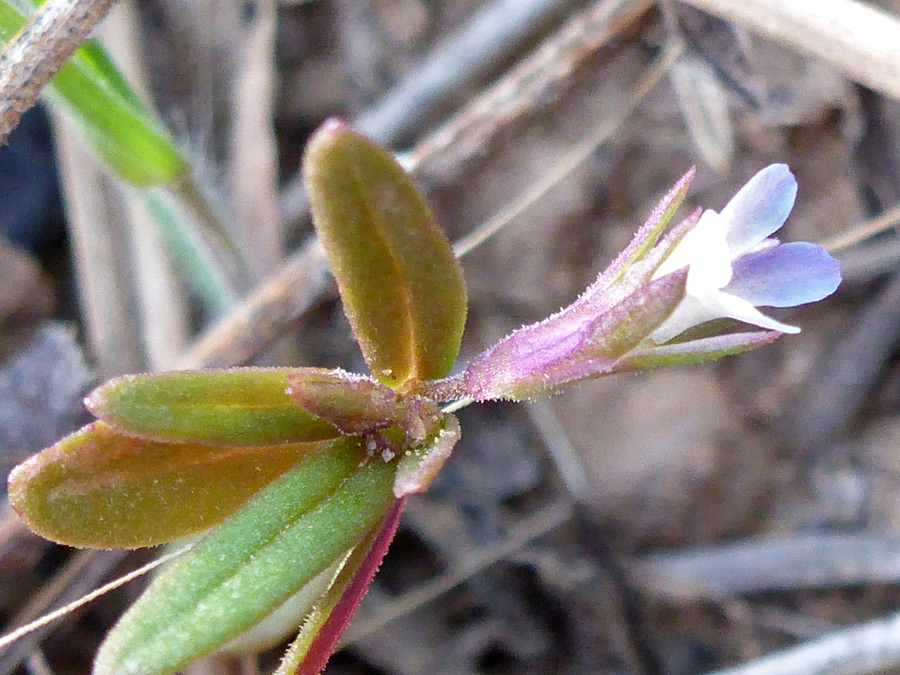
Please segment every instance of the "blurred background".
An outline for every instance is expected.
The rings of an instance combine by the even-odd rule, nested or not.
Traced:
[[[86,421],[80,398],[100,380],[122,373],[181,367],[297,364],[365,370],[315,243],[297,170],[306,137],[328,116],[340,116],[401,154],[453,241],[484,226],[498,231],[462,260],[471,302],[460,365],[518,325],[542,318],[572,301],[629,239],[664,191],[693,164],[699,169],[682,215],[699,205],[718,210],[751,175],[771,162],[788,162],[800,184],[796,207],[780,237],[824,243],[841,261],[845,280],[835,297],[778,315],[804,330],[752,353],[707,365],[597,380],[540,403],[475,405],[459,413],[464,437],[432,491],[411,501],[392,549],[328,673],[352,675],[412,675],[632,673],[678,675],[735,667],[746,673],[900,673],[900,498],[900,275],[900,71],[879,45],[900,42],[900,3],[882,0],[879,35],[856,25],[855,1],[792,2],[785,17],[764,0],[675,2],[632,0],[121,0],[96,33],[146,100],[154,102],[229,228],[250,270],[229,300],[210,307],[124,188],[107,174],[56,111],[40,106],[27,114],[0,153],[0,462],[5,470]],[[0,525],[0,618],[11,628],[151,559],[153,552],[81,552],[50,544],[27,532],[7,507]],[[146,582],[139,579],[0,653],[0,673],[87,673],[96,644]],[[268,673],[280,656],[279,649],[259,656],[212,656],[188,673]],[[842,661],[821,661],[847,628],[867,632],[843,646]],[[771,652],[788,661],[757,662]]]

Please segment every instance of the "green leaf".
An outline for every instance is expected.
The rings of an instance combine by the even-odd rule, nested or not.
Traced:
[[[276,647],[297,635],[297,627],[302,625],[327,591],[344,563],[346,558],[339,558],[337,562],[326,568],[296,593],[288,598],[282,605],[269,614],[259,623],[217,648],[216,654],[244,655],[260,653]]]
[[[333,441],[266,488],[158,578],[120,620],[101,647],[94,665],[94,675],[161,675],[172,673],[250,627],[355,546],[380,522],[394,500],[391,491],[395,466],[376,459],[367,462],[361,438],[345,437]]]
[[[16,467],[9,476],[9,498],[13,507],[31,529],[44,537],[67,545],[103,548],[130,548],[160,544],[207,529],[221,522],[261,488],[315,451],[319,444],[288,444],[269,447],[211,447],[194,444],[160,443],[129,436],[100,422],[87,426]]]
[[[374,378],[392,387],[443,377],[449,370],[459,349],[466,313],[466,290],[462,272],[443,233],[438,229],[422,196],[391,154],[337,121],[327,122],[315,133],[306,149],[304,171],[314,222],[338,284],[344,308]]]
[[[85,401],[88,408],[101,419],[124,430],[149,438],[162,441],[186,441],[209,444],[248,445],[265,445],[317,441],[336,437],[340,433],[334,426],[299,407],[287,392],[289,375],[304,369],[237,368],[225,370],[181,371],[152,375],[129,375],[113,379],[96,389]]]
[[[299,675],[322,632],[347,589],[350,587],[360,567],[368,555],[376,535],[373,530],[350,554],[311,610],[301,623],[300,631],[283,656],[278,668],[273,675]],[[330,652],[317,660],[316,666],[324,666],[331,654]],[[320,667],[316,672],[322,672]]]
[[[328,588],[303,624],[297,637],[286,652],[278,669],[274,675],[319,675],[333,652],[379,567],[396,532],[406,499],[397,499],[389,510],[382,523],[367,535],[348,557]]]
[[[188,171],[188,163],[156,115],[142,103],[98,44],[93,43],[87,49],[81,47],[58,72],[47,91],[50,97],[80,129],[90,146],[122,180],[137,185],[168,183]],[[6,0],[0,0],[0,43],[7,43],[26,23],[26,17]]]

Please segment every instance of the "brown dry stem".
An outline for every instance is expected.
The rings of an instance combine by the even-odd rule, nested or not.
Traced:
[[[801,53],[812,56],[836,67],[852,79],[896,99],[900,98],[900,20],[894,15],[868,4],[854,0],[757,0],[681,0],[686,3],[744,27],[754,32],[779,42]]]
[[[32,16],[24,28],[0,53],[0,143],[4,143],[8,135],[17,125],[22,115],[35,104],[45,86],[77,48],[88,38],[94,27],[108,12],[115,0],[48,0]]]

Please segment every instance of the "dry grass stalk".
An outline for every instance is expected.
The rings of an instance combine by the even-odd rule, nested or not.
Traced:
[[[900,18],[869,4],[852,0],[754,0],[681,0],[686,3],[744,27],[796,50],[833,65],[852,79],[895,99],[900,99]]]
[[[71,55],[89,36],[95,26],[107,13],[115,0],[47,0],[32,16],[28,23],[0,54],[0,143],[4,142],[23,114],[35,104],[43,88]]]

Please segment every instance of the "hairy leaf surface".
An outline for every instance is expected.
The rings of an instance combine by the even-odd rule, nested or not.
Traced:
[[[347,315],[374,378],[394,388],[409,380],[437,379],[447,374],[459,349],[466,313],[466,290],[463,277],[448,240],[436,225],[421,194],[391,154],[339,122],[332,120],[319,129],[306,148],[304,174],[315,224],[336,279]]]
[[[94,675],[162,675],[174,672],[197,657],[210,653],[219,645],[247,630],[362,540],[365,535],[383,519],[393,501],[391,490],[395,466],[376,459],[368,462],[361,439],[346,437],[334,440],[266,488],[157,579],[121,619],[101,647],[95,663]]]
[[[257,491],[317,449],[317,442],[249,447],[213,447],[187,443],[161,443],[124,434],[99,421],[67,437],[15,468],[9,477],[9,498],[13,507],[33,531],[49,539],[68,545],[101,548],[131,548],[161,544],[211,527],[223,521]]]
[[[111,380],[94,391],[86,400],[87,407],[98,417],[125,430],[154,440],[239,445],[264,445],[324,440],[338,436],[339,432],[334,426],[298,406],[287,392],[289,375],[307,369],[275,369],[248,368],[240,369],[172,372],[153,375],[128,375]]]

